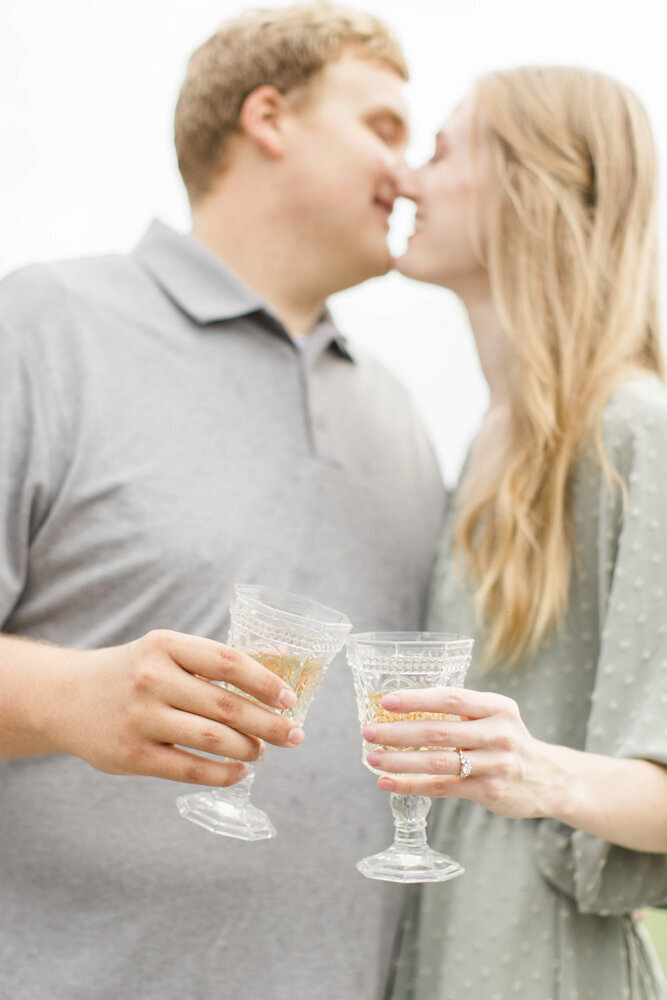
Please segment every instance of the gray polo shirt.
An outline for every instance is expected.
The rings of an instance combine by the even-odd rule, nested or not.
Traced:
[[[357,630],[418,628],[444,499],[434,457],[405,392],[381,366],[350,348],[326,314],[300,350],[257,296],[202,245],[155,222],[133,254],[27,268],[0,284],[0,613],[6,631],[84,648],[120,643],[160,626],[225,640],[228,602],[234,581],[261,582],[306,594],[347,611]],[[253,797],[276,821],[278,838],[254,845],[215,836],[179,818],[173,798],[186,787],[156,779],[103,775],[78,759],[58,755],[0,763],[0,995],[17,1000],[205,1000],[252,997],[268,1000],[373,1000],[380,997],[402,895],[401,887],[366,880],[354,870],[355,860],[390,843],[389,803],[363,766],[352,684],[341,656],[331,667],[307,720],[305,744],[292,752],[269,748]]]

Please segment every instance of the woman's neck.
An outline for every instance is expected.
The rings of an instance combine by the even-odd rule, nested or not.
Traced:
[[[469,289],[461,297],[468,314],[482,370],[489,387],[490,397],[489,409],[507,408],[510,401],[510,351],[488,283],[484,288]]]

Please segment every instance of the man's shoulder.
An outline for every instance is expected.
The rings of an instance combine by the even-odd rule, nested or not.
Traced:
[[[369,383],[378,387],[378,391],[385,391],[393,393],[409,402],[410,398],[409,390],[399,374],[392,369],[387,363],[361,346],[352,337],[348,341],[346,336],[346,341],[355,361],[361,376],[367,379]]]
[[[442,490],[441,474],[430,435],[412,389],[398,371],[366,350],[361,348],[352,340],[349,345],[354,356],[356,377],[360,380],[357,388],[364,400],[365,413],[372,416],[372,425],[381,425],[386,439],[392,441],[394,453],[398,454],[401,450],[420,466],[436,485],[438,492]]]
[[[135,279],[141,271],[132,255],[109,254],[102,256],[31,264],[12,272],[0,281],[0,309],[20,316],[24,310],[30,312],[45,307],[56,308],[66,301],[93,297],[97,294],[105,293]]]
[[[10,274],[0,282],[0,334],[21,344],[21,350],[41,352],[47,343],[55,350],[60,343],[69,353],[77,340],[107,343],[120,331],[136,333],[139,328],[151,329],[156,323],[168,328],[173,321],[173,307],[153,278],[135,254],[108,254],[108,255],[30,265]]]

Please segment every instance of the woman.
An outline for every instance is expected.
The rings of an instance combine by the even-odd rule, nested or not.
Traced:
[[[430,841],[467,867],[462,879],[417,890],[399,951],[392,996],[422,1000],[612,1000],[666,997],[665,983],[636,910],[667,901],[667,400],[657,321],[655,158],[649,124],[635,96],[600,74],[567,68],[529,68],[486,76],[440,131],[434,156],[402,190],[417,203],[416,231],[397,267],[406,275],[454,290],[467,309],[490,394],[489,408],[465,465],[446,528],[434,579],[428,628],[475,635],[477,655],[465,688],[386,696],[386,709],[459,714],[462,721],[396,722],[365,731],[378,745],[443,747],[433,751],[372,752],[370,763],[389,773],[379,787],[447,799],[433,810]]]

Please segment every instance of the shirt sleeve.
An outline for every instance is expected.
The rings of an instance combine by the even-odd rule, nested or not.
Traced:
[[[662,395],[662,406],[627,406],[619,411],[618,429],[609,439],[609,452],[628,484],[624,504],[619,491],[613,497],[602,476],[598,546],[601,637],[599,657],[588,725],[585,750],[607,756],[644,759],[667,766],[667,406]],[[621,913],[667,903],[667,855],[635,852],[611,844],[551,820],[541,820],[537,826],[536,859],[544,878],[575,900],[581,913]]]
[[[39,395],[17,335],[0,327],[0,628],[8,620],[28,580],[30,544],[43,518],[48,488],[48,451],[42,425]]]

